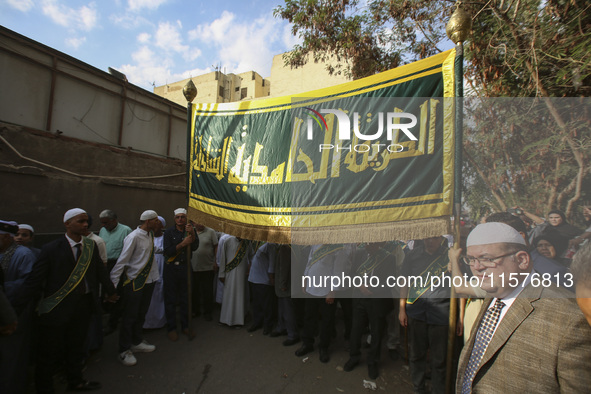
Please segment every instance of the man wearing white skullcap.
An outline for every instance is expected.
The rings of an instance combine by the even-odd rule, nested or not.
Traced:
[[[569,392],[578,393],[587,392],[591,384],[589,369],[591,365],[591,329],[572,298],[572,293],[553,284],[550,278],[542,276],[532,268],[532,261],[526,249],[525,239],[514,229],[505,223],[492,222],[478,225],[468,236],[466,256],[461,257],[492,299],[484,304],[460,357],[456,386],[456,393],[491,392],[513,393],[518,392]]]
[[[0,337],[0,393],[10,393],[25,392],[27,385],[27,367],[29,363],[30,345],[32,341],[32,324],[33,314],[32,305],[23,312],[18,314],[17,331],[9,337]],[[32,269],[36,260],[36,256],[30,249],[15,242],[15,237],[19,229],[17,222],[0,220],[0,277],[0,292],[4,292],[9,302],[15,306],[19,298],[19,293]]]
[[[84,345],[88,332],[91,314],[100,309],[99,282],[105,294],[110,294],[110,300],[116,298],[114,287],[109,279],[95,242],[85,237],[88,226],[88,216],[84,210],[77,208],[66,211],[63,219],[66,230],[65,235],[43,246],[39,257],[20,292],[19,303],[16,307],[20,307],[41,296],[37,309],[38,315],[38,344],[35,376],[37,392],[53,392],[53,379],[57,366],[61,365],[65,367],[68,390],[82,391],[98,389],[102,384],[83,379],[81,361],[85,359]]]
[[[163,253],[163,230],[166,226],[166,222],[164,218],[158,215],[159,222],[157,227],[154,231],[155,262],[153,263],[157,265],[160,278],[155,283],[149,308],[146,314],[143,328],[148,329],[155,329],[162,328],[166,323],[163,289],[163,281],[162,277],[165,260]]]
[[[140,225],[125,238],[123,248],[119,258],[110,274],[113,283],[116,288],[121,277],[124,282],[123,287],[124,308],[119,336],[119,361],[126,366],[132,366],[138,362],[133,353],[142,352],[151,352],[155,350],[155,346],[148,343],[143,339],[143,326],[146,314],[149,308],[155,283],[160,277],[157,264],[153,261],[156,251],[154,245],[154,236],[153,231],[157,229],[160,224],[157,213],[152,210],[145,210],[140,217]]]
[[[190,313],[188,310],[188,274],[187,262],[190,264],[190,257],[187,256],[186,250],[189,245],[192,252],[196,251],[199,245],[199,239],[193,226],[187,222],[186,208],[179,208],[174,211],[175,215],[174,217],[175,225],[164,232],[164,253],[166,260],[163,272],[163,283],[165,307],[166,312],[168,336],[170,340],[174,341],[178,340],[176,320],[176,306],[180,305],[180,319],[182,332],[191,340],[196,335],[189,328],[189,323]]]
[[[32,269],[37,257],[30,249],[15,242],[15,238],[19,230],[18,224],[13,221],[4,221],[0,220],[0,265],[3,271],[4,276],[3,281],[0,285],[4,286],[4,290],[10,302],[14,301],[19,289]]]
[[[175,210],[174,211],[175,216],[178,215],[186,215],[187,213],[186,209],[182,208],[179,208]]]
[[[74,208],[69,210],[64,214],[63,221],[65,223],[66,223],[76,216],[84,214],[88,214],[83,210],[79,208]]]
[[[17,233],[14,238],[15,242],[20,245],[24,246],[30,249],[34,254],[37,259],[38,255],[39,257],[40,249],[33,246],[34,232],[33,227],[27,224],[18,224],[19,229]]]
[[[517,231],[507,224],[495,222],[478,225],[467,237],[467,257],[463,261],[469,264],[473,274],[482,282],[481,288],[486,291],[492,297],[504,297],[510,293],[528,277],[527,273],[531,272],[532,266],[530,257],[527,252],[525,240]],[[515,273],[510,286],[505,277],[509,278],[511,273]],[[473,259],[482,256],[489,258],[494,257],[491,262],[484,258],[480,260]]]

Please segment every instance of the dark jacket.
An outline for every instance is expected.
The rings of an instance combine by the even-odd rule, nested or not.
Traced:
[[[19,293],[17,304],[18,308],[24,307],[28,302],[37,300],[40,296],[44,298],[52,295],[60,289],[69,278],[76,264],[70,245],[67,238],[63,236],[43,246],[39,257],[30,274]],[[114,294],[115,290],[102,261],[99,255],[98,248],[95,243],[91,262],[84,276],[92,297],[93,312],[100,310],[99,289],[99,282],[103,287],[103,291],[108,294]],[[59,325],[67,322],[72,313],[76,313],[80,298],[86,295],[78,293],[74,288],[52,311],[40,315],[40,324],[51,325]]]
[[[186,254],[184,250],[177,254],[176,246],[183,241],[184,237],[184,231],[180,231],[174,226],[165,231],[163,235],[163,253],[167,260],[172,257],[176,256],[175,260],[181,263],[185,263],[187,261]],[[195,241],[191,245],[191,251],[197,251],[199,244],[199,238],[195,232]]]

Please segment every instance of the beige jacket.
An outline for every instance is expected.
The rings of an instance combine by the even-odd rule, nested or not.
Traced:
[[[500,323],[481,361],[473,381],[473,393],[588,393],[591,388],[591,329],[575,302],[572,293],[554,286],[548,287],[535,287],[530,284],[514,302]],[[456,384],[456,392],[461,393],[463,377],[474,343],[476,330],[491,300],[483,303],[483,306],[474,325],[470,339],[461,353]]]

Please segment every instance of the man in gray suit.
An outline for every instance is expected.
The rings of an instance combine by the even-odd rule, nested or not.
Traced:
[[[483,305],[475,324],[469,341],[464,348],[460,357],[456,386],[456,393],[488,393],[495,392],[578,393],[587,392],[591,386],[591,329],[576,304],[570,292],[555,286],[549,278],[544,278],[532,268],[532,262],[523,238],[515,229],[503,223],[486,223],[478,226],[471,232],[467,240],[467,253],[462,259],[481,283],[480,287],[492,298]]]

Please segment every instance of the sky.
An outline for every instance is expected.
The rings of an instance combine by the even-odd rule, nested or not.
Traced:
[[[150,91],[157,86],[214,71],[218,67],[225,73],[238,73],[254,70],[264,77],[269,77],[273,56],[290,50],[299,40],[291,34],[291,27],[286,21],[273,17],[273,8],[285,3],[281,0],[229,0],[223,1],[189,0],[0,0],[0,25],[78,59],[106,72],[111,67],[125,74],[129,82]]]

